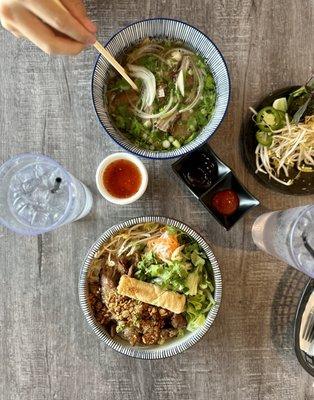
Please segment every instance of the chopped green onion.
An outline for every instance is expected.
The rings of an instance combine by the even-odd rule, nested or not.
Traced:
[[[168,140],[164,140],[162,143],[162,146],[166,149],[168,149],[170,146],[171,145],[169,141]]]
[[[180,142],[176,139],[177,140],[174,140],[172,144],[173,144],[174,147],[178,149],[178,148],[182,147],[181,146]]]

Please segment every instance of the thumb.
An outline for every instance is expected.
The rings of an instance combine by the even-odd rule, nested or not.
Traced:
[[[91,21],[87,15],[86,9],[82,1],[80,0],[62,0],[62,4],[66,7],[73,17],[77,19],[86,29],[92,33],[96,33],[97,29],[96,25]]]

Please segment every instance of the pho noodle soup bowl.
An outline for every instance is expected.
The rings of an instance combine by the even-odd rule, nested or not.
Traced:
[[[210,328],[214,321],[218,312],[221,300],[222,288],[221,274],[218,263],[211,249],[204,239],[192,229],[188,226],[176,220],[164,217],[147,216],[134,218],[113,226],[104,232],[89,250],[87,254],[80,272],[78,291],[80,304],[81,308],[86,320],[91,328],[101,341],[113,349],[127,356],[144,359],[160,359],[176,355],[184,351],[189,348],[200,340]],[[89,299],[91,295],[89,291],[89,275],[91,271],[91,267],[96,254],[111,237],[124,229],[129,228],[141,223],[157,223],[161,225],[169,225],[182,231],[198,244],[209,261],[211,266],[210,276],[211,281],[214,287],[212,294],[213,300],[213,304],[205,316],[204,323],[199,325],[195,330],[191,331],[184,330],[183,334],[167,340],[163,344],[145,345],[140,345],[136,344],[132,346],[128,341],[123,339],[117,334],[113,337],[107,331],[95,318]]]
[[[202,127],[198,134],[174,147],[173,143],[166,142],[168,150],[153,149],[149,146],[142,147],[138,144],[134,144],[125,134],[119,130],[109,113],[108,100],[108,85],[113,75],[113,68],[101,55],[97,58],[92,77],[92,99],[98,119],[107,134],[116,142],[125,149],[140,156],[156,159],[164,159],[178,157],[188,153],[208,141],[216,131],[226,114],[230,95],[230,82],[228,70],[224,58],[215,44],[203,33],[196,28],[186,23],[172,19],[160,18],[155,18],[136,22],[126,27],[114,35],[104,46],[111,54],[123,64],[122,59],[133,47],[139,44],[146,38],[154,39],[158,41],[180,42],[184,48],[193,52],[190,58],[196,56],[201,57],[204,67],[212,76],[216,99],[208,117],[208,122],[203,118]],[[193,76],[193,82],[197,81],[196,77],[201,75],[199,69]],[[205,101],[202,95],[196,105],[200,106],[200,101]],[[159,87],[157,87],[156,98],[156,102],[159,95]],[[193,73],[192,67],[185,73]],[[179,97],[177,84],[176,89],[177,100]],[[179,117],[183,119],[183,115],[176,111]],[[181,105],[177,109],[183,111]],[[168,91],[166,83],[164,90]],[[204,94],[206,83],[202,90]],[[174,79],[178,79],[179,73]],[[168,93],[173,93],[169,89]],[[169,137],[172,139],[171,132]],[[187,88],[185,92],[187,97]]]

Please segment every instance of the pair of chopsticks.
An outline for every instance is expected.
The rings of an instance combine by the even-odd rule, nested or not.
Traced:
[[[100,43],[99,41],[96,41],[93,45],[102,56],[114,67],[117,71],[130,85],[134,90],[138,91],[138,88],[134,81],[130,78],[125,70],[117,60],[111,55],[109,51],[104,48]],[[60,0],[54,0],[56,4],[57,4],[64,9],[62,10],[68,11],[65,7],[61,2]]]

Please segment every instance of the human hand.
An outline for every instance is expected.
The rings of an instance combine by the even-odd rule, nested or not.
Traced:
[[[89,45],[92,45],[96,40],[95,34],[97,29],[87,16],[85,8],[81,0],[0,0],[0,21],[3,27],[12,33],[17,37],[26,37],[41,49],[48,54],[62,54],[73,55],[77,54]]]

